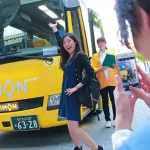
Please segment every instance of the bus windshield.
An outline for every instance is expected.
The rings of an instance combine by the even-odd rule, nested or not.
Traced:
[[[62,36],[65,32],[65,27],[64,14],[62,10],[63,6],[60,2],[62,0],[47,0],[46,2],[39,0],[36,3],[35,0],[32,2],[34,3],[30,2],[29,4],[24,3],[20,1],[20,2],[19,6],[14,4],[11,7],[11,9],[2,8],[4,13],[3,17],[3,19],[6,15],[7,19],[3,20],[3,23],[0,24],[0,55],[12,52],[18,52],[22,53],[31,54],[42,52],[44,56],[45,55],[51,54],[51,55],[55,54],[59,54],[59,50],[55,47],[59,47],[54,34],[52,30],[48,25],[50,23],[56,23],[57,21],[57,27],[60,34]],[[10,11],[12,11],[10,16],[8,17],[6,13],[10,13]],[[6,2],[3,0],[4,4]],[[0,20],[2,20],[1,17]],[[10,7],[9,5],[8,8]],[[2,12],[1,10],[0,13]]]

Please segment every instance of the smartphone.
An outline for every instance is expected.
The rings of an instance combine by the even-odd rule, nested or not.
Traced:
[[[121,78],[123,83],[123,87],[125,91],[126,91],[128,95],[133,95],[133,94],[130,90],[130,86],[140,88],[140,84],[138,74],[136,63],[136,60],[134,52],[130,51],[127,52],[119,53],[116,55],[116,60],[118,67],[119,74]]]

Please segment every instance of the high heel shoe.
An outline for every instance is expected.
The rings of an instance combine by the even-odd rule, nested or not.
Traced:
[[[76,150],[83,150],[82,145],[79,149],[77,146],[73,149]]]
[[[98,150],[104,150],[104,146],[98,145]]]

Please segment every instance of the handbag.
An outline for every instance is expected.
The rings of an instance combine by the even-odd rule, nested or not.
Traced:
[[[94,77],[90,80],[88,84],[79,89],[77,93],[78,99],[82,105],[86,106],[88,108],[95,108],[96,106],[99,102],[100,90],[100,84],[96,77],[96,75],[94,75]],[[82,77],[79,77],[79,79],[83,79],[85,76],[86,74],[84,70],[82,73]]]
[[[96,77],[96,75],[95,73],[92,79],[91,79],[87,85],[85,85],[77,91],[77,96],[79,101],[82,105],[87,107],[88,108],[95,109],[96,111],[96,106],[99,102],[100,90],[100,84]],[[82,82],[83,77],[84,79],[86,75],[86,72],[84,68],[81,75],[80,71],[80,67],[77,63],[78,76],[78,80],[79,78]],[[98,119],[99,121],[99,118],[97,114]]]

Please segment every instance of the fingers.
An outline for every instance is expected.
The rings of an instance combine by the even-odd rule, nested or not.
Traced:
[[[107,70],[109,68],[106,66],[105,65],[104,70]]]
[[[140,86],[140,88],[144,90],[145,92],[149,92],[149,88],[143,83],[141,81]]]
[[[137,97],[143,100],[148,101],[150,97],[150,94],[149,94],[145,91],[141,89],[133,87],[132,86],[131,90]]]
[[[131,103],[131,104],[135,104],[135,103],[138,98],[137,96],[133,94],[134,95],[129,96]]]
[[[47,24],[50,26],[53,24],[51,23]]]
[[[65,95],[71,95],[71,92],[67,92],[68,91],[64,92],[67,94]]]
[[[52,26],[57,26],[57,23],[53,24],[49,22],[49,24],[47,25]]]
[[[107,66],[103,66],[103,69],[107,69],[108,67]]]
[[[52,28],[54,25],[51,23],[47,24]]]
[[[66,89],[66,92],[65,90],[66,95],[70,95],[69,96],[73,93],[71,89]]]
[[[68,94],[69,96],[70,92],[66,90],[65,92],[67,96]]]
[[[150,79],[146,73],[144,73],[144,72],[138,65],[137,67],[138,71],[141,76],[142,79],[139,80],[142,80],[143,83],[147,85],[150,85]]]
[[[115,76],[116,82],[116,87],[120,92],[120,90],[123,91],[124,90],[123,87],[122,81],[119,75],[117,75]]]

